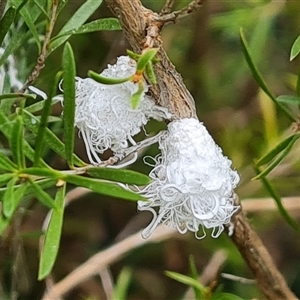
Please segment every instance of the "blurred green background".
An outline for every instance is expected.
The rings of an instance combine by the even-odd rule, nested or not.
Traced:
[[[292,124],[284,115],[277,111],[270,99],[260,90],[247,66],[240,46],[239,31],[242,26],[249,43],[254,60],[274,95],[295,95],[296,76],[300,65],[299,57],[290,63],[289,56],[292,44],[300,33],[300,6],[298,1],[270,1],[252,0],[238,1],[214,1],[205,1],[202,8],[190,16],[164,28],[162,37],[165,49],[195,99],[199,119],[204,122],[209,131],[239,172],[242,180],[237,190],[240,199],[253,199],[252,203],[255,207],[248,215],[252,225],[261,237],[295,293],[300,297],[300,249],[299,234],[286,224],[277,211],[260,210],[260,201],[254,198],[269,198],[268,194],[259,181],[250,180],[254,175],[253,162],[290,133]],[[193,234],[185,234],[160,243],[143,246],[127,254],[109,269],[114,280],[125,266],[133,269],[132,281],[128,290],[128,299],[155,300],[181,299],[187,287],[165,276],[164,269],[188,274],[188,256],[193,253],[199,273],[218,249],[225,249],[229,255],[222,272],[248,278],[252,275],[232,243],[223,233],[219,239],[213,239],[208,236],[202,240],[196,240]],[[134,203],[108,198],[94,194],[88,194],[73,203],[66,209],[61,246],[53,274],[56,282],[95,253],[111,245],[121,233],[122,238],[145,227],[151,219],[149,213],[138,213]],[[22,227],[24,237],[16,250],[12,241],[6,240],[0,251],[2,285],[5,293],[10,291],[12,278],[18,281],[19,299],[41,299],[45,283],[36,281],[38,262],[38,239],[24,234],[39,230],[47,210],[38,204],[31,207]],[[123,54],[129,47],[121,31],[112,31],[73,36],[70,40],[75,53],[78,76],[85,78],[88,70],[101,71],[109,63],[114,63],[116,57]],[[296,142],[291,152],[269,176],[275,188],[282,197],[300,196],[299,173],[300,169],[299,146]],[[64,299],[105,299],[100,277],[95,277],[78,286]],[[225,291],[233,293],[245,299],[265,299],[254,285],[220,278],[218,282]],[[36,86],[46,91],[48,78],[61,69],[61,48],[49,57]],[[84,1],[74,0],[68,3],[57,23],[57,31]],[[30,65],[34,65],[37,54],[35,44],[28,44],[25,54]],[[67,169],[64,161],[50,153],[47,159],[54,168]],[[90,20],[112,16],[104,2]],[[142,4],[158,13],[165,1],[146,1]],[[85,151],[82,140],[78,138],[76,142],[76,153],[86,160]],[[151,134],[166,126],[151,121],[146,130]],[[140,160],[131,168],[146,173],[149,169]],[[154,145],[143,154],[155,155],[159,151]],[[291,214],[300,223],[300,205]],[[190,1],[175,1],[176,10],[182,7]],[[52,129],[60,136],[61,124],[55,124]],[[61,115],[61,106],[56,105],[52,114]],[[291,107],[296,113],[298,107]]]

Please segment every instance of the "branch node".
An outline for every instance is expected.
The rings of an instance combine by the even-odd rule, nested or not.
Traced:
[[[154,15],[154,20],[160,22],[164,24],[171,22],[176,22],[177,20],[185,17],[196,11],[202,6],[203,2],[202,0],[193,0],[191,3],[179,10],[171,12],[171,10],[168,2],[173,2],[171,1],[167,1],[164,7],[159,15],[155,16]]]

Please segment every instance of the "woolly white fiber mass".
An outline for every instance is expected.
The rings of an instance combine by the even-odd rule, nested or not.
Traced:
[[[16,67],[16,63],[14,58],[13,55],[9,55],[5,63],[0,68],[0,95],[3,91],[3,89],[5,77],[6,74],[8,77],[10,82],[10,86],[13,90],[17,90],[21,89],[23,85],[21,81],[18,78],[18,71]],[[0,47],[0,56],[4,55],[5,50],[4,48]]]
[[[145,83],[144,93],[142,95],[140,105],[137,109],[132,109],[130,105],[130,98],[138,89],[138,85],[130,81],[124,83],[109,85],[101,84],[89,78],[83,79],[77,77],[76,92],[76,97],[75,124],[79,129],[84,140],[89,160],[92,164],[102,163],[97,153],[101,154],[109,148],[116,153],[123,148],[128,148],[128,140],[132,145],[136,144],[132,137],[141,131],[141,129],[148,121],[151,117],[159,120],[171,117],[165,108],[157,106],[151,98],[145,94],[148,88]],[[111,78],[123,78],[134,74],[136,70],[136,62],[126,56],[120,56],[115,65],[110,65],[101,74],[106,77]]]
[[[168,126],[168,132],[160,138],[159,145],[162,153],[154,159],[155,163],[154,167],[150,174],[152,181],[141,193],[150,200],[138,202],[138,209],[142,211],[148,210],[153,213],[153,221],[144,229],[142,234],[144,238],[149,237],[159,223],[174,227],[181,233],[185,233],[189,230],[195,233],[198,238],[202,238],[206,235],[205,228],[212,228],[212,237],[218,237],[224,229],[223,225],[229,223],[232,215],[237,211],[238,207],[234,205],[233,196],[233,189],[237,186],[239,179],[237,172],[231,169],[231,161],[222,154],[222,150],[218,147],[202,123],[195,119],[181,119],[171,122]],[[200,224],[203,232],[199,233]]]

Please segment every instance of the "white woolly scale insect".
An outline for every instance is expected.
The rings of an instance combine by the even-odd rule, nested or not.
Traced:
[[[128,140],[132,145],[136,144],[132,137],[141,131],[141,129],[148,121],[150,117],[159,120],[172,117],[165,108],[157,106],[151,98],[145,94],[148,89],[146,83],[141,99],[140,106],[136,109],[132,109],[130,105],[131,96],[138,90],[138,85],[130,81],[119,84],[107,85],[96,82],[90,78],[82,79],[77,77],[76,94],[75,124],[78,128],[84,140],[88,157],[91,163],[96,164],[102,163],[97,153],[102,154],[105,150],[110,149],[116,153],[123,149],[128,147]],[[123,78],[134,74],[136,70],[136,62],[127,56],[122,56],[117,59],[116,65],[110,65],[100,74],[109,78]]]
[[[13,55],[9,55],[5,63],[0,68],[0,93],[2,93],[4,84],[5,76],[7,75],[9,79],[11,88],[15,90],[19,90],[22,88],[23,84],[18,78],[18,71],[16,67],[16,63],[15,59]],[[4,48],[0,47],[0,56],[4,55],[5,50]],[[7,44],[7,39],[5,39],[3,44]]]
[[[159,143],[161,154],[154,159],[155,164],[150,174],[152,182],[141,192],[149,201],[138,201],[138,209],[142,211],[149,211],[153,213],[153,221],[141,232],[144,238],[149,237],[159,223],[175,227],[181,234],[190,231],[194,232],[197,238],[206,237],[205,228],[213,228],[212,237],[218,237],[224,229],[224,225],[230,222],[231,217],[239,207],[234,205],[233,192],[239,181],[238,172],[231,170],[231,161],[222,154],[222,150],[217,146],[203,124],[197,120],[188,118],[173,121],[168,126],[168,132],[160,138]],[[202,226],[203,235],[198,235]]]

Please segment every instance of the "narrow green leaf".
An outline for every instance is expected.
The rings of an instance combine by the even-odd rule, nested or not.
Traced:
[[[14,175],[11,173],[8,173],[4,174],[0,174],[0,187],[7,184],[8,181],[10,181]],[[1,165],[1,161],[0,163]]]
[[[25,182],[21,184],[17,184],[15,187],[16,191],[15,193],[15,197],[19,196],[22,197],[32,196],[34,193],[35,190],[31,185],[30,186],[26,180]],[[57,179],[47,178],[48,179],[44,179],[35,181],[43,190],[45,190],[55,185],[57,181]],[[2,199],[6,190],[6,187],[2,188],[0,188],[0,199]],[[26,185],[26,189],[24,191],[24,185]]]
[[[0,123],[1,127],[0,128],[4,135],[8,138],[9,138],[10,134],[8,127],[5,129],[3,129],[4,125],[9,123],[9,119],[8,118],[5,114],[1,108],[0,111]]]
[[[93,167],[87,169],[87,175],[88,173],[91,177],[98,178],[106,180],[119,182],[127,184],[140,185],[145,185],[149,184],[151,180],[148,176],[131,170],[121,169],[117,169],[101,167]]]
[[[105,195],[124,199],[133,201],[144,200],[144,197],[133,192],[125,189],[117,185],[85,177],[76,175],[66,175],[63,179],[67,181],[69,183],[79,186],[87,188],[97,193]]]
[[[17,5],[17,13],[18,13],[22,14],[23,10],[27,9],[26,10],[31,13],[30,14],[29,18],[30,18],[32,23],[35,23],[41,14],[43,10],[42,11],[41,7],[44,7],[46,3],[46,0],[38,0],[38,5],[34,2],[36,1],[28,0],[23,0],[25,1],[19,0],[12,0],[15,5],[16,7]],[[27,25],[29,28],[28,24]]]
[[[229,293],[213,293],[213,295],[208,299],[213,300],[245,300],[245,298],[242,298],[233,294]]]
[[[19,167],[6,156],[2,153],[0,151],[0,170],[6,171],[10,171],[12,172],[17,170],[18,168]]]
[[[122,28],[117,18],[105,18],[103,19],[99,19],[85,24],[75,29],[65,32],[60,35],[58,35],[51,39],[51,42],[63,36],[70,35],[79,34],[83,34],[104,30],[108,31],[117,30],[121,30]]]
[[[280,102],[276,101],[276,98],[268,88],[265,82],[259,72],[257,68],[252,59],[249,48],[242,29],[240,31],[240,39],[243,53],[245,57],[247,63],[251,71],[254,78],[260,87],[270,98],[275,104],[278,108],[280,108],[291,121],[296,121],[296,119],[287,108],[283,106]]]
[[[44,133],[44,143],[46,143],[50,149],[51,149],[64,158],[65,158],[65,146],[53,132],[47,128],[46,129]],[[25,109],[23,111],[23,117],[25,125],[25,126],[35,134],[37,134],[38,131],[39,119],[33,115]],[[74,163],[79,166],[85,166],[86,164],[79,158],[74,154]]]
[[[190,255],[189,258],[189,267],[190,277],[197,281],[198,281],[199,275],[197,271],[197,270],[195,262],[193,255]],[[193,288],[195,295],[195,300],[201,300],[201,290],[200,292],[197,288],[193,287]]]
[[[42,110],[45,104],[45,102],[48,100],[43,100],[39,101],[31,105],[26,107],[26,111],[31,112],[31,113],[36,112]],[[61,101],[58,99],[52,99],[51,102],[51,106],[55,105],[57,103]]]
[[[165,271],[165,274],[169,277],[179,282],[187,285],[191,287],[195,288],[203,294],[201,295],[205,295],[206,293],[206,289],[199,281],[194,279],[190,277],[179,273],[167,271]]]
[[[40,54],[41,50],[41,44],[37,30],[35,24],[34,25],[35,20],[31,17],[33,17],[32,11],[30,14],[26,6],[25,6],[21,9],[20,13],[22,17],[29,29],[38,47],[38,51]]]
[[[191,277],[196,280],[198,279],[199,275],[197,271],[196,265],[195,262],[193,255],[190,255],[189,258],[189,269]]]
[[[66,189],[66,184],[63,184],[58,190],[56,194],[55,201],[57,209],[52,210],[50,219],[48,227],[46,232],[44,244],[42,250],[40,259],[38,276],[38,280],[42,280],[49,275],[53,267],[58,253],[61,235],[62,229],[64,210],[65,197]]]
[[[16,186],[15,187],[15,196],[14,194],[15,200],[15,210],[18,207],[22,199],[23,199],[27,189],[29,185],[27,181],[26,181]]]
[[[4,194],[2,204],[2,214],[7,218],[11,217],[15,209],[15,204],[16,202],[14,197],[14,193],[15,185],[18,179],[17,177],[13,177],[9,182],[8,181],[7,188]]]
[[[257,161],[255,163],[258,167],[263,165],[267,163],[272,160],[275,156],[285,149],[293,140],[295,136],[296,135],[291,135],[282,141],[267,153],[263,156]],[[297,135],[298,137],[300,136],[298,135]]]
[[[15,101],[14,103],[15,100],[9,99],[4,100],[0,101],[0,109],[5,113],[3,114],[7,115],[11,114],[12,109],[10,108],[14,105]],[[5,94],[9,94],[10,92],[10,85],[11,87],[9,75],[7,74],[6,73],[3,79],[2,90],[0,90],[0,93],[4,95]]]
[[[32,168],[27,168],[19,171],[19,174],[24,176],[25,174],[38,176],[39,177],[45,177],[52,178],[57,180],[62,178],[64,175],[60,171],[48,168],[30,167]]]
[[[0,100],[7,99],[15,99],[19,98],[34,99],[36,98],[36,95],[28,94],[12,93],[8,94],[4,94],[0,95]]]
[[[289,215],[288,211],[287,211],[282,203],[281,197],[279,196],[277,192],[271,184],[269,180],[265,177],[262,177],[260,178],[264,186],[269,193],[273,198],[275,201],[281,215],[288,224],[297,231],[299,232],[300,230],[300,228],[296,221]],[[261,174],[260,168],[256,167],[255,166],[255,170],[257,174]]]
[[[16,8],[12,6],[6,12],[0,21],[0,45],[1,45],[4,39],[4,38],[8,31],[11,25],[12,24],[15,17],[16,12]]]
[[[26,40],[30,37],[30,31],[26,32],[25,34],[20,30],[21,31],[14,32],[14,33],[10,39],[10,41],[3,54],[0,58],[0,66],[4,64],[2,63],[5,63],[9,55],[10,55],[15,51],[22,45],[23,45]]]
[[[25,166],[25,160],[23,146],[23,121],[21,116],[17,116],[14,121],[13,124],[11,131],[10,145],[14,161],[19,168],[24,168]]]
[[[141,56],[141,55],[136,53],[132,51],[127,49],[126,51],[128,56],[133,59],[137,61],[138,61]]]
[[[52,208],[56,208],[56,206],[53,199],[50,197],[48,193],[47,193],[42,189],[40,185],[38,185],[35,181],[30,178],[29,177],[29,182],[34,194],[41,203],[45,206],[52,209]]]
[[[99,74],[91,70],[89,71],[88,72],[88,76],[98,82],[102,84],[105,84],[110,85],[123,83],[128,81],[131,80],[132,76],[127,77],[123,78],[109,78]]]
[[[145,72],[149,79],[152,84],[157,84],[157,81],[155,73],[153,68],[153,64],[152,61],[149,61],[147,65],[146,64]]]
[[[64,104],[64,134],[65,150],[65,154],[68,164],[70,168],[74,168],[73,158],[75,129],[74,123],[75,117],[75,80],[76,72],[75,61],[73,51],[71,45],[67,42],[65,45],[63,53],[63,60],[62,64],[63,68],[63,82]]]
[[[11,135],[11,131],[13,123],[14,122],[9,122],[9,120],[1,109],[0,110],[0,129],[7,139],[10,139]],[[33,162],[34,160],[35,151],[32,148],[28,143],[26,140],[23,140],[24,153],[25,155],[29,160]],[[45,166],[46,168],[47,164],[44,161],[40,160],[40,162],[41,166]],[[23,113],[23,120],[25,123],[24,119],[25,115]]]
[[[99,7],[102,2],[102,0],[86,0],[83,5],[79,7],[79,8],[68,21],[60,31],[57,35],[61,35],[68,31],[74,30],[84,24],[87,20],[94,12]],[[54,41],[50,43],[50,45],[49,49],[50,53],[66,41],[68,40],[68,38],[72,35],[66,35],[68,36],[63,36],[60,38],[55,39]]]
[[[17,7],[17,13],[19,13],[22,8],[26,5],[29,0],[13,0],[14,5],[18,6]]]
[[[68,2],[70,0],[61,0],[59,4],[58,11],[58,15],[60,13]]]
[[[298,70],[297,78],[296,87],[296,94],[300,99],[300,67],[299,65]],[[298,106],[300,110],[300,102],[298,102]]]
[[[137,71],[139,72],[143,72],[145,69],[147,64],[152,61],[152,60],[155,56],[157,53],[158,49],[150,48],[149,48],[142,54],[137,63]]]
[[[290,151],[295,142],[299,139],[299,134],[295,135],[293,137],[283,150],[281,154],[277,156],[277,158],[267,167],[259,174],[252,179],[254,180],[260,179],[266,176],[282,161],[287,155]]]
[[[290,61],[292,61],[300,52],[300,35],[299,35],[293,44],[291,50],[290,57]]]
[[[124,267],[126,268],[123,268],[119,276],[118,277],[116,284],[114,288],[112,299],[125,300],[127,299],[127,294],[129,286],[132,276],[132,270],[128,268]]]
[[[47,10],[45,10],[43,5],[41,5],[40,0],[34,0],[34,4],[38,7],[42,14],[49,20],[50,20],[50,18],[46,11]]]
[[[28,186],[27,182],[25,182],[18,186],[15,186],[14,197],[14,208],[16,209],[19,205],[25,193]],[[2,215],[0,217],[0,236],[2,236],[4,231],[10,223],[13,214],[9,217],[8,218]],[[1,192],[0,194],[2,199],[4,196],[4,194],[1,195]],[[6,189],[5,190],[6,192]]]
[[[134,93],[131,97],[130,102],[132,109],[136,109],[138,108],[140,103],[141,97],[144,91],[144,87],[143,82],[140,82],[138,88],[137,92]]]
[[[288,95],[280,95],[282,96],[278,96],[276,99],[277,102],[288,104],[295,104],[299,105],[300,103],[300,97],[296,96]]]
[[[35,148],[35,154],[34,165],[38,165],[42,155],[44,148],[45,142],[44,144],[45,132],[47,128],[48,118],[51,112],[51,104],[52,99],[56,93],[58,83],[61,77],[61,73],[58,73],[50,84],[51,88],[51,90],[48,99],[44,102],[44,106],[42,112],[36,139]]]

